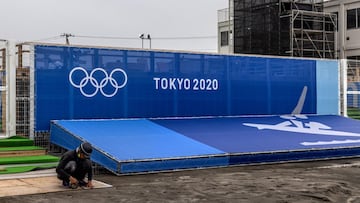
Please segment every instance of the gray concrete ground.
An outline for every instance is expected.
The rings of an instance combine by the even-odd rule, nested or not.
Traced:
[[[69,190],[62,192],[0,198],[0,202],[29,202],[33,203],[48,202],[84,202],[88,203],[115,202],[137,202],[141,203],[148,202],[235,202],[268,203],[277,202],[282,203],[289,202],[293,203],[322,202],[351,203],[360,202],[360,158],[349,159],[309,162],[248,166],[240,166],[227,168],[207,169],[150,174],[122,176],[116,176],[109,174],[96,175],[94,178],[114,186],[111,188],[87,190]]]

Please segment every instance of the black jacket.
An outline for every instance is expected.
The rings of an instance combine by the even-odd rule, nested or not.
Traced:
[[[65,167],[69,161],[75,161],[77,166],[77,168],[75,172],[77,174],[72,174],[73,176],[79,180],[84,178],[86,173],[87,175],[88,173],[88,181],[92,180],[92,175],[93,177],[92,170],[92,165],[90,160],[88,159],[82,159],[77,156],[76,150],[71,150],[63,154],[56,169],[56,171],[59,177],[64,180],[69,180],[70,176],[70,174],[65,171]]]

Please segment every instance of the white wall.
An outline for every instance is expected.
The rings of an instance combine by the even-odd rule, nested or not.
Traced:
[[[224,22],[218,23],[218,53],[227,54],[232,54],[233,52],[233,46],[234,48],[233,41],[233,25],[231,20],[230,25],[227,20],[226,22]],[[230,30],[229,39],[229,45],[227,46],[221,46],[221,32],[228,31]]]

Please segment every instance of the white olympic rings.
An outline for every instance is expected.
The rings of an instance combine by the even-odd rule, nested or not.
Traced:
[[[80,89],[80,92],[86,97],[91,97],[95,96],[98,92],[100,89],[101,94],[106,97],[112,97],[117,93],[119,89],[123,88],[127,83],[127,76],[126,72],[122,69],[121,68],[117,68],[111,71],[110,75],[102,68],[96,68],[91,71],[89,75],[86,69],[82,67],[75,67],[70,71],[69,76],[69,80],[72,85],[73,86]],[[80,80],[79,84],[75,84],[73,80],[73,73],[76,71],[80,71],[84,73],[86,75]],[[123,84],[119,85],[117,80],[113,78],[113,74],[117,72],[121,72],[123,75],[124,79],[123,80]],[[96,90],[92,93],[86,93],[83,88],[87,85],[88,85],[88,83],[92,85],[95,89]],[[108,83],[115,89],[114,92],[110,93],[105,93],[103,89]],[[103,73],[104,77],[105,78],[102,78],[100,82],[95,78],[92,76],[98,71]]]

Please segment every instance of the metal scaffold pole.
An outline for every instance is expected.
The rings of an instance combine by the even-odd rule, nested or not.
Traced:
[[[340,107],[340,115],[342,115],[346,117],[348,116],[347,113],[347,85],[348,80],[347,78],[348,64],[348,60],[346,59],[341,59],[339,60],[340,62],[340,80],[339,78],[340,84],[340,93],[339,97],[340,99],[339,103]]]
[[[6,94],[6,136],[8,137],[16,135],[16,46],[14,42],[8,41],[6,43],[6,53],[7,51],[6,58],[6,89],[7,87]]]

